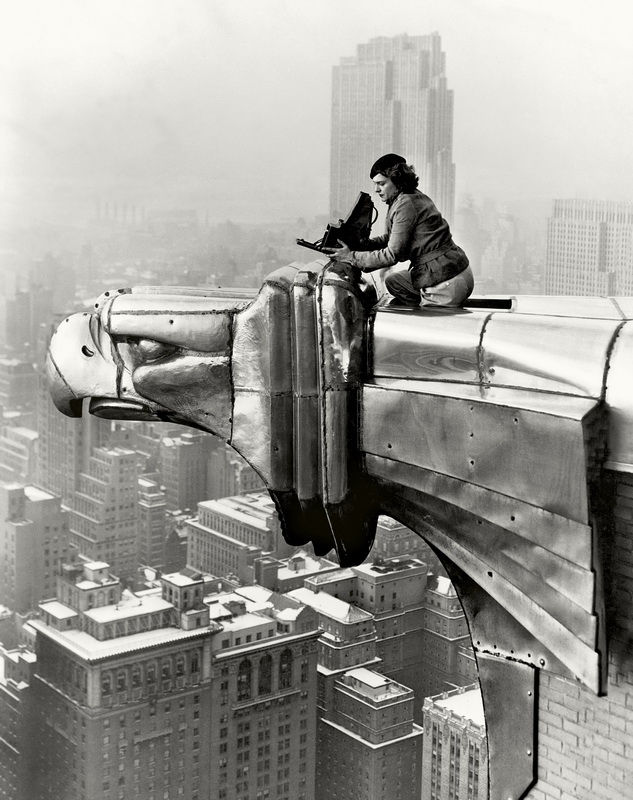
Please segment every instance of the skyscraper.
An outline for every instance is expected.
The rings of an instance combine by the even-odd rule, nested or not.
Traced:
[[[378,37],[358,46],[356,56],[343,58],[333,70],[330,213],[336,218],[344,216],[360,190],[368,190],[370,186],[368,174],[371,164],[381,155],[388,152],[398,152],[414,165],[420,178],[420,188],[435,201],[443,215],[450,220],[454,204],[455,167],[452,160],[453,92],[447,88],[445,57],[438,32],[423,36]]]
[[[612,296],[633,294],[633,204],[613,201],[589,200],[554,200],[552,216],[548,220],[547,250],[545,274],[545,293],[556,294]]]

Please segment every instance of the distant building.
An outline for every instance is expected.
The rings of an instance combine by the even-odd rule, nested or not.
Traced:
[[[40,601],[55,594],[56,575],[59,564],[68,557],[69,537],[69,523],[67,514],[61,508],[60,498],[39,488],[29,485],[0,483],[0,603],[18,613],[25,613],[36,608]]]
[[[281,800],[314,800],[316,681],[316,637],[313,620],[305,632],[279,633],[274,605],[258,611],[244,598],[219,604],[216,596],[205,597],[206,576],[187,572],[161,576],[162,588],[134,594],[122,588],[103,562],[69,566],[60,580],[58,599],[41,604],[41,619],[31,623],[37,632],[38,665],[33,685],[36,700],[38,737],[35,800],[118,799],[122,797],[230,800],[271,797]]]
[[[94,561],[107,561],[121,578],[128,579],[136,574],[137,566],[138,489],[137,456],[133,450],[119,447],[101,447],[93,450],[93,455],[89,458],[87,469],[79,475],[78,486],[70,502],[70,519],[71,541],[79,554]]]
[[[94,448],[104,445],[107,441],[111,426],[111,421],[91,415],[85,409],[82,418],[73,418],[60,413],[52,401],[43,370],[38,371],[37,405],[38,456],[37,484],[47,490],[59,495],[64,503],[69,503],[76,488],[80,474],[86,470]]]
[[[551,216],[548,221],[547,248],[545,271],[545,290],[546,294],[610,296],[633,295],[633,204],[613,201],[595,200],[555,200]]]
[[[272,500],[267,492],[254,492],[248,494],[207,501],[199,503],[197,516],[186,521],[188,532],[187,564],[191,567],[220,576],[237,575],[244,583],[253,583],[256,579],[254,561],[266,553],[281,560],[292,555],[295,549],[287,544],[283,538],[280,522]]]
[[[374,671],[360,667],[348,671],[335,680],[331,709],[320,719],[317,749],[317,797],[332,800],[393,800],[419,800],[421,794],[422,728],[413,722],[414,699],[412,690]]]
[[[209,468],[209,490],[208,499],[215,499],[253,492],[264,488],[263,481],[256,471],[232,448],[227,445],[220,445],[212,452]]]
[[[165,492],[161,489],[157,482],[146,476],[141,475],[138,479],[138,522],[136,542],[137,556],[137,563],[146,566],[158,567],[165,565],[165,552],[167,529]]]
[[[456,592],[450,580],[442,575],[435,579],[435,586],[431,586],[427,589],[425,606],[424,634],[420,651],[424,662],[424,670],[420,672],[424,679],[424,683],[418,687],[422,697],[432,695],[457,685],[463,685],[470,682],[472,663],[464,660],[460,653],[461,648],[473,648],[464,613]],[[462,669],[466,669],[466,674],[462,674]]]
[[[206,433],[192,431],[162,438],[160,445],[160,474],[165,487],[166,505],[169,510],[194,510],[199,502],[208,498],[209,463],[212,451],[216,445],[213,437]]]
[[[317,557],[305,550],[299,550],[287,559],[276,559],[270,556],[263,556],[255,561],[255,582],[259,585],[278,592],[283,593],[302,587],[306,579],[327,572],[340,571],[337,564],[322,557]]]
[[[37,451],[38,433],[33,429],[17,425],[0,425],[0,480],[12,482],[29,483],[36,482],[37,468]]]
[[[37,394],[37,375],[31,362],[14,358],[0,358],[0,408],[9,409],[30,408],[35,406]]]
[[[424,700],[424,737],[422,783],[422,797],[426,800],[488,800],[488,753],[483,705],[478,685],[458,688]]]
[[[345,216],[360,190],[372,191],[368,170],[378,157],[389,152],[401,154],[414,165],[421,180],[421,190],[431,196],[444,216],[451,220],[454,204],[455,168],[452,155],[453,127],[453,93],[447,86],[446,59],[438,32],[423,36],[378,37],[358,46],[356,56],[346,57],[333,69],[330,204],[330,212],[334,219]]]
[[[398,557],[407,556],[420,559],[428,564],[435,563],[437,559],[428,544],[419,535],[395,520],[384,515],[379,515],[374,544],[370,554],[366,561],[373,562],[378,558],[387,559]]]
[[[32,717],[33,709],[31,684],[36,657],[34,653],[24,648],[8,649],[0,644],[0,797],[4,800],[22,800],[33,797],[33,759],[35,754]]]

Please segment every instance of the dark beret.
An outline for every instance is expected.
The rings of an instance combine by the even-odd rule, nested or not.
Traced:
[[[390,153],[380,157],[372,166],[370,172],[370,178],[373,178],[377,174],[382,173],[386,170],[397,165],[397,164],[406,163],[406,159],[401,156],[394,153]]]

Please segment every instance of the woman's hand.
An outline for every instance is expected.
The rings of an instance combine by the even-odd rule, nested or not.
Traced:
[[[322,248],[322,252],[326,254],[333,260],[339,262],[349,262],[350,260],[351,250],[345,243],[338,239],[339,248]]]

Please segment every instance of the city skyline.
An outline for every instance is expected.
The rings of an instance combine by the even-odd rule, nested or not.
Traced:
[[[492,196],[512,207],[545,214],[553,197],[631,199],[628,177],[632,159],[628,142],[632,113],[622,98],[630,96],[632,76],[626,21],[631,19],[630,5],[614,0],[605,7],[593,1],[556,3],[486,0],[476,3],[396,2],[387,8],[381,3],[294,2],[189,3],[186,11],[176,2],[121,4],[61,0],[53,6],[35,1],[6,4],[2,11],[6,68],[0,98],[4,112],[1,166],[7,177],[1,203],[6,222],[29,219],[71,222],[93,215],[96,201],[198,208],[213,220],[267,221],[326,212],[328,194],[331,69],[342,58],[353,54],[357,43],[379,36],[440,34],[449,63],[456,108],[454,155],[458,176],[457,195]]]

